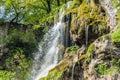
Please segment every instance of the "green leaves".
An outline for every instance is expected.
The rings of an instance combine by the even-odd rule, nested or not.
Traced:
[[[15,78],[14,78],[16,73],[14,72],[12,72],[4,70],[0,70],[0,80],[15,80]]]
[[[27,58],[26,57],[23,50],[20,48],[18,48],[14,50],[11,54],[11,56],[10,54],[6,60],[6,66],[9,71],[12,71],[16,73],[16,75],[15,73],[13,78],[17,78],[12,80],[14,80],[26,80],[28,76],[29,68],[29,67],[31,64],[31,60]],[[11,76],[13,74],[9,72]],[[5,79],[7,80],[11,80],[12,79]]]
[[[0,4],[1,5],[5,7],[5,14],[4,18],[6,21],[10,21],[19,23],[28,24],[33,24],[37,25],[35,24],[46,23],[51,22],[51,21],[56,13],[57,13],[61,6],[62,5],[64,4],[64,1],[56,0],[50,0],[50,2],[47,0],[4,0],[6,1],[1,1]],[[59,5],[56,3],[60,2],[60,5]]]
[[[108,68],[106,64],[100,64],[96,67],[98,68],[95,68],[98,73],[102,75],[103,75],[107,74],[107,70]]]
[[[77,51],[78,49],[79,48],[75,46],[71,46],[70,48],[69,46],[70,51]]]

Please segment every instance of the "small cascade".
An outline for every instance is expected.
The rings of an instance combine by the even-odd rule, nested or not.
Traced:
[[[4,7],[2,6],[0,6],[0,17],[1,19],[4,15],[5,11],[4,12]]]
[[[69,27],[71,23],[71,14],[67,15],[67,17],[68,21],[66,22],[65,35],[65,48],[66,48],[72,45],[72,41],[70,37],[70,33],[69,30],[70,32],[70,27]]]
[[[43,77],[47,75],[49,71],[50,70],[56,66],[60,60],[62,55],[64,51],[64,42],[65,26],[63,20],[62,22],[64,15],[64,11],[65,13],[64,9],[61,9],[59,13],[59,18],[57,19],[59,19],[57,23],[52,27],[49,29],[48,33],[46,33],[44,40],[43,39],[42,43],[39,44],[39,52],[35,53],[34,54],[34,58],[33,67],[30,75],[29,80],[38,80]],[[68,6],[72,3],[68,2],[67,5]]]
[[[65,30],[65,40],[64,45],[65,43],[65,48],[66,48],[72,45],[72,43],[70,38],[70,34],[69,30],[70,32],[71,19],[71,14],[67,14],[69,15],[65,16],[65,21],[66,25]],[[73,3],[71,2],[73,1],[69,1],[67,4],[67,8],[71,7],[70,6],[69,4]]]
[[[89,2],[89,0],[86,0],[86,4],[90,3]]]
[[[64,53],[63,52],[62,50],[61,53],[59,52],[60,48],[59,50],[59,45],[63,46],[64,38],[63,40],[64,36],[63,38],[64,32],[64,25],[61,20],[59,22],[50,29],[46,35],[46,36],[43,42],[45,43],[41,43],[39,46],[39,52],[35,54],[33,66],[32,76],[33,75],[31,80],[39,80],[40,78],[45,76],[46,74],[47,76],[48,71],[54,67],[56,64],[57,66],[58,60],[58,53],[60,54]],[[61,49],[63,50],[65,49]]]
[[[85,40],[86,47],[86,51],[88,47],[88,34],[89,26],[86,26],[85,29],[85,36],[86,42]]]
[[[75,63],[74,63],[72,67],[72,73],[71,80],[74,80],[74,75]]]

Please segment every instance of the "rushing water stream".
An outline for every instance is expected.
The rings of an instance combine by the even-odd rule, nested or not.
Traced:
[[[59,18],[57,19],[59,19],[57,23],[52,27],[51,28],[50,30],[49,28],[48,34],[47,32],[43,41],[42,42],[44,43],[40,43],[39,48],[39,52],[35,53],[34,56],[33,68],[31,72],[30,79],[28,80],[38,80],[43,77],[47,75],[50,69],[54,68],[58,63],[60,58],[60,56],[62,56],[63,51],[64,53],[64,37],[65,29],[64,22],[62,22],[62,20],[64,15],[64,11],[62,8],[59,13]],[[66,4],[68,5],[66,6],[69,6],[71,2],[70,2]]]
[[[86,43],[86,51],[88,47],[88,32],[89,26],[86,26],[85,33],[85,38],[86,36],[85,40],[86,39],[85,43],[86,41],[85,45]]]
[[[72,73],[71,80],[74,80],[74,74],[75,64],[73,64],[72,69]]]

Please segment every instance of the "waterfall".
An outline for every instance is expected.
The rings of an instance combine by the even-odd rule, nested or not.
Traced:
[[[74,63],[72,67],[72,73],[71,80],[74,80],[74,75],[75,63]]]
[[[1,19],[4,15],[5,11],[3,6],[0,6],[0,17]]]
[[[88,44],[88,34],[89,26],[86,26],[85,29],[85,37],[86,41],[85,42],[86,46],[86,50],[87,50]]]
[[[55,67],[58,63],[60,59],[60,55],[61,57],[64,51],[64,39],[65,29],[64,22],[62,22],[64,15],[64,9],[61,9],[59,13],[59,18],[57,19],[59,19],[57,23],[52,27],[49,29],[48,33],[45,34],[45,37],[43,41],[41,41],[43,42],[39,44],[39,52],[35,53],[34,52],[34,57],[33,66],[29,79],[30,80],[38,80],[43,77],[47,75],[49,71],[50,70]],[[69,3],[66,4],[69,5],[70,5],[70,1]]]

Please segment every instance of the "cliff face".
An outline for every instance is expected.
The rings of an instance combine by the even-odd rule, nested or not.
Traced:
[[[120,32],[120,17],[119,5],[120,3],[114,0],[113,1],[109,0],[89,0],[87,3],[86,0],[78,1],[79,0],[74,0],[70,8],[66,13],[66,15],[70,13],[71,14],[70,31],[69,29],[71,39],[72,39],[74,44],[71,45],[74,45],[67,48],[66,49],[64,56],[60,63],[53,69],[49,72],[48,76],[45,77],[39,80],[42,80],[88,80],[119,80],[120,78]]]

